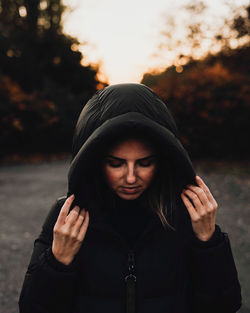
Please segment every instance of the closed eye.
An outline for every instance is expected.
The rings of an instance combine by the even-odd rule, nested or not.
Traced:
[[[140,161],[138,162],[140,166],[144,167],[148,167],[154,164],[155,162],[155,160],[146,161],[144,160],[145,161]]]
[[[108,156],[106,159],[106,163],[110,166],[116,168],[117,168],[123,165],[126,161],[125,159],[121,159],[113,156]],[[155,155],[151,155],[151,156],[141,159],[139,159],[135,162],[140,166],[144,167],[148,167],[155,163],[156,162],[156,158]]]
[[[109,166],[117,168],[121,166],[124,162],[115,160],[108,159],[107,161],[106,161]]]

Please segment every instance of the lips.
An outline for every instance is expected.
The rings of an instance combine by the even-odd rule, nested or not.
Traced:
[[[137,187],[122,187],[122,191],[125,193],[134,194],[132,193],[137,193],[139,188]]]

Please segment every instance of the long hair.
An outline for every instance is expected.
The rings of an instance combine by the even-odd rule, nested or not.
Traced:
[[[177,193],[176,186],[174,182],[175,180],[174,175],[173,168],[171,163],[164,163],[160,157],[158,160],[158,166],[156,174],[154,179],[145,193],[146,202],[149,208],[159,216],[161,222],[164,227],[168,227],[174,230],[174,214],[177,208]]]

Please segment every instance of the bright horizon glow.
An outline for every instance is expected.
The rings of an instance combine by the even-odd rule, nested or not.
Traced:
[[[100,69],[102,74],[102,78],[112,84],[126,82],[139,82],[142,78],[144,73],[154,69],[160,70],[172,64],[175,54],[168,51],[159,52],[158,46],[162,38],[160,34],[164,27],[164,13],[172,12],[180,26],[180,37],[181,35],[181,21],[183,17],[178,10],[178,6],[190,4],[190,1],[184,0],[176,0],[172,1],[158,0],[153,1],[145,0],[128,0],[124,1],[114,0],[62,0],[67,7],[72,8],[72,12],[65,13],[64,18],[64,29],[65,33],[77,38],[82,44],[80,48],[84,56],[83,65],[94,64],[100,64]],[[209,7],[212,16],[217,16],[218,24],[227,13],[223,0],[206,0],[205,2]],[[247,4],[245,0],[236,1],[238,5]],[[207,19],[211,18],[208,13]]]

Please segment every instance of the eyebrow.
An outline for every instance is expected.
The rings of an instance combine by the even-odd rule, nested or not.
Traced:
[[[114,160],[124,161],[125,159],[120,158],[110,155],[105,156],[108,158],[116,159]],[[150,159],[156,157],[156,155],[152,155],[139,159],[136,160],[141,160],[139,161]]]

